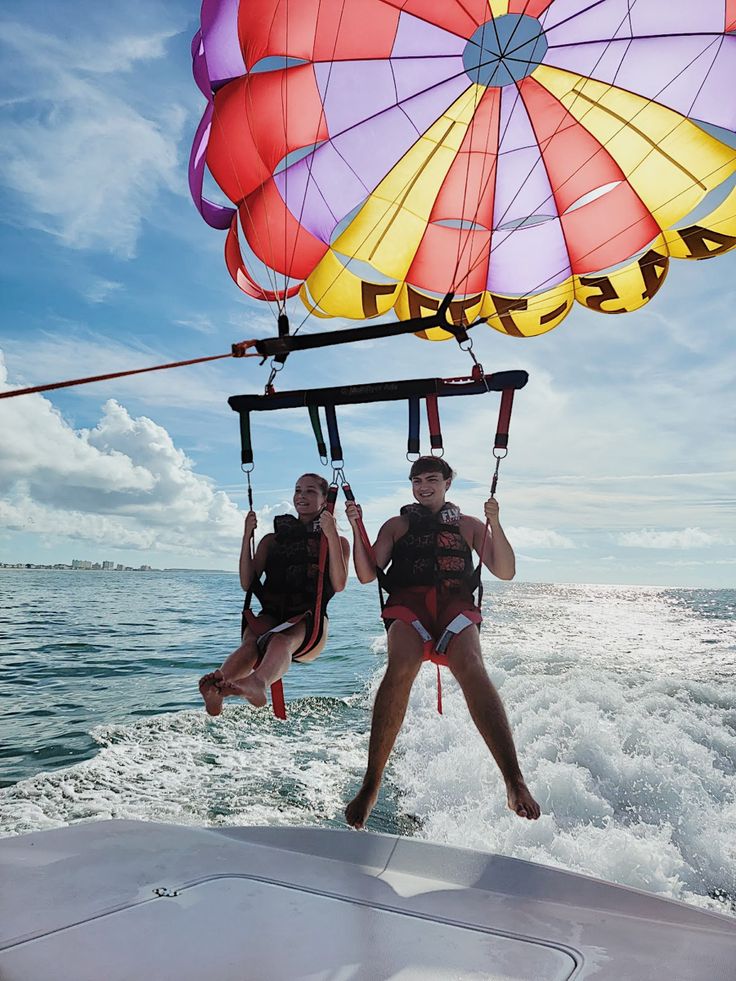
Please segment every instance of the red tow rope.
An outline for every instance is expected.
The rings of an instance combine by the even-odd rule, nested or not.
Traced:
[[[0,392],[0,399],[55,390],[85,384],[120,378],[139,374],[197,364],[233,357],[253,357],[259,355],[247,354],[247,349],[255,344],[255,341],[246,341],[233,344],[231,353],[203,357],[138,369],[134,369],[95,376],[91,376],[42,385]]]

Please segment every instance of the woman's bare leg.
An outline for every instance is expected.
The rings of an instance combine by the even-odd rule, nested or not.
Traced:
[[[273,635],[269,641],[264,657],[259,666],[244,677],[228,678],[221,683],[222,695],[241,695],[257,708],[266,705],[270,686],[285,675],[291,663],[292,657],[304,640],[307,627],[303,621],[289,629]]]
[[[217,670],[206,674],[199,680],[199,689],[205,703],[206,710],[209,715],[216,716],[221,713],[223,698],[229,694],[238,694],[234,692],[221,690],[223,682],[238,681],[251,673],[258,659],[257,637],[249,628],[245,631],[241,645],[231,653]],[[276,625],[276,619],[269,617],[264,617],[264,622],[270,627]]]

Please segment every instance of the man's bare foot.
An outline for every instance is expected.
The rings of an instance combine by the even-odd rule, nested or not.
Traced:
[[[364,783],[355,798],[347,805],[345,812],[345,817],[348,824],[357,830],[363,829],[368,818],[376,802],[378,796],[380,784]]]
[[[247,699],[250,703],[256,707],[264,707],[267,703],[267,688],[265,684],[252,673],[246,677],[237,680],[223,681],[220,687],[223,696],[232,695],[238,695]]]
[[[508,807],[519,816],[531,820],[537,820],[541,814],[541,810],[522,778],[516,781],[507,783],[507,795]]]
[[[223,679],[222,673],[218,670],[214,671],[203,676],[199,682],[199,689],[204,701],[207,713],[211,716],[217,716],[222,712],[223,695],[218,686],[222,683]]]

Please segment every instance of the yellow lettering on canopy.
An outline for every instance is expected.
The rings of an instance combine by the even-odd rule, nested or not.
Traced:
[[[631,263],[606,274],[591,276],[575,276],[575,296],[578,301],[589,309],[602,313],[613,314],[631,312],[642,307],[657,294],[665,279],[669,266],[669,259],[663,237],[660,237],[648,251]]]
[[[512,336],[521,337],[536,336],[547,332],[559,325],[569,313],[574,301],[572,278],[543,293],[522,297],[504,297],[485,292],[480,316],[487,318],[488,325],[500,332]]]
[[[626,90],[556,68],[539,66],[531,76],[549,91],[605,148],[620,166],[630,184],[662,229],[667,229],[687,215],[706,195],[736,171],[736,151],[708,134],[681,114]]]
[[[690,226],[666,231],[664,237],[672,257],[692,259],[703,259],[722,254],[736,247],[736,189],[734,189],[720,206],[709,214]]]
[[[347,266],[330,250],[325,255],[306,280],[306,286],[318,309],[326,316],[339,316],[359,320],[387,313],[393,305],[400,283],[381,285],[366,283]],[[371,294],[370,286],[375,286]],[[312,306],[306,304],[311,311]]]

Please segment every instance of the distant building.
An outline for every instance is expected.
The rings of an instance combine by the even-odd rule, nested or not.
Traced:
[[[106,571],[114,570],[115,563],[111,561],[104,560],[102,563],[102,569]]]

